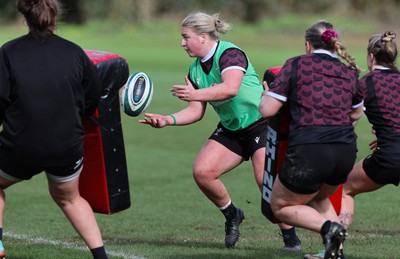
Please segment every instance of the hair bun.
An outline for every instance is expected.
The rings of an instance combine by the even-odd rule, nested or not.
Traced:
[[[395,39],[396,37],[396,33],[392,31],[386,31],[381,37],[381,41],[384,42],[389,42]]]

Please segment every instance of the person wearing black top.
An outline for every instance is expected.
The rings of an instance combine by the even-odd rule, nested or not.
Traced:
[[[60,6],[56,0],[17,0],[16,5],[19,12],[23,14],[29,29],[29,33],[5,43],[0,49],[0,120],[2,127],[0,134],[0,258],[4,258],[5,254],[2,242],[3,212],[5,203],[5,189],[19,181],[26,180],[44,171],[47,175],[50,193],[52,197],[92,252],[94,258],[107,258],[99,228],[90,205],[79,193],[79,176],[83,166],[83,146],[85,134],[81,121],[82,117],[90,115],[95,111],[100,97],[100,80],[94,65],[79,46],[54,34]]]
[[[354,206],[354,196],[362,193],[374,191],[386,185],[391,184],[398,186],[400,182],[400,101],[399,95],[400,75],[398,68],[395,65],[397,57],[396,34],[392,31],[386,31],[385,33],[374,35],[370,37],[367,49],[367,64],[370,72],[360,79],[360,84],[366,96],[364,101],[365,113],[369,121],[372,125],[373,132],[376,136],[376,140],[370,143],[373,153],[358,162],[350,173],[347,181],[343,187],[343,195],[341,212],[340,216],[342,221],[346,228],[350,228],[353,220]]]
[[[339,224],[339,219],[329,198],[346,179],[354,164],[356,157],[356,136],[353,123],[359,119],[362,114],[363,104],[363,96],[358,83],[358,68],[354,60],[347,52],[345,48],[338,40],[338,35],[331,23],[320,21],[307,28],[305,36],[306,54],[288,59],[271,85],[264,84],[266,89],[263,93],[259,109],[264,118],[274,116],[286,102],[289,108],[291,120],[288,139],[288,147],[284,161],[273,186],[271,197],[271,207],[274,214],[281,222],[321,233],[325,246],[324,258],[342,258],[342,254],[339,250],[346,234],[345,228]],[[343,65],[338,56],[347,61],[351,66]]]

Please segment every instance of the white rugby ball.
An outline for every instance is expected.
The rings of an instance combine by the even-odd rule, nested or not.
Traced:
[[[142,72],[136,72],[128,77],[127,83],[123,86],[121,94],[121,103],[123,110],[127,115],[132,116],[137,116],[143,112],[147,108],[151,102],[153,93],[153,84],[151,79],[146,73]]]

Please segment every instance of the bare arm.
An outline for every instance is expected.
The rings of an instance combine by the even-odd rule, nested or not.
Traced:
[[[264,80],[263,85],[265,90],[262,94],[261,99],[259,106],[259,111],[264,118],[266,118],[274,116],[280,109],[283,105],[284,103],[281,101],[268,95],[267,94],[269,89],[268,85]]]
[[[147,113],[143,114],[146,116],[143,119],[139,120],[140,123],[149,125],[156,128],[162,128],[166,126],[173,125],[186,125],[194,123],[202,119],[204,115],[206,108],[206,102],[196,102],[192,101],[194,102],[189,102],[187,107],[182,110],[171,115],[166,115]]]
[[[361,117],[363,113],[363,109],[364,107],[365,106],[361,105],[359,107],[352,109],[352,110],[350,114],[350,118],[353,123],[353,125],[356,125],[358,121]]]

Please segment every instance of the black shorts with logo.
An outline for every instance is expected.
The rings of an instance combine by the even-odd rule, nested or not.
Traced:
[[[19,164],[8,159],[0,155],[0,176],[1,176],[9,180],[17,182],[23,180],[29,180],[34,176],[44,171],[47,175],[47,176],[51,181],[60,183],[63,182],[67,182],[72,180],[79,176],[82,170],[83,166],[83,157],[75,162],[68,165],[58,166],[39,166],[27,165]]]
[[[356,159],[356,151],[357,153],[356,142],[350,144],[340,143],[312,144],[295,145],[288,148],[283,164],[279,172],[278,177],[284,186],[293,192],[300,194],[311,194],[317,192],[324,183],[335,186],[344,183],[353,167]]]
[[[375,155],[377,154],[373,153],[365,158],[362,165],[365,172],[371,180],[378,184],[386,185],[387,184],[392,184],[398,186],[400,182],[400,160],[397,156],[391,155],[387,155],[386,157]]]
[[[266,146],[266,141],[267,131],[268,127],[266,119],[260,119],[260,120],[252,124],[246,128],[241,130],[235,131],[228,130],[219,123],[217,128],[209,138],[214,140],[225,146],[225,147],[247,160],[253,155],[255,151]]]

